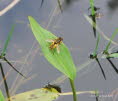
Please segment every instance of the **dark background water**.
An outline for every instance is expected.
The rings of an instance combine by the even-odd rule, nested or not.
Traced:
[[[69,5],[65,3],[63,6],[64,10],[61,14],[56,0],[44,0],[42,7],[40,7],[41,3],[41,0],[21,0],[18,4],[5,14],[0,17],[0,47],[2,48],[9,32],[13,24],[16,24],[15,29],[11,40],[7,49],[7,58],[11,61],[16,61],[15,63],[13,62],[14,66],[19,70],[22,68],[24,68],[20,71],[24,74],[28,74],[25,76],[29,77],[33,75],[38,75],[30,80],[19,86],[18,85],[21,78],[19,77],[17,82],[14,81],[16,77],[17,73],[12,70],[9,75],[7,79],[9,87],[10,89],[13,85],[13,89],[11,89],[11,93],[17,85],[17,91],[13,93],[19,93],[30,90],[40,88],[47,84],[48,82],[52,82],[62,75],[62,74],[51,65],[49,64],[41,53],[41,50],[32,33],[29,27],[28,16],[32,16],[38,21],[40,25],[52,32],[56,35],[64,38],[64,42],[70,50],[76,66],[79,68],[79,65],[90,59],[88,57],[95,47],[96,40],[94,37],[92,29],[88,21],[84,18],[84,14],[89,14],[88,12],[89,4],[89,0],[74,0],[74,2],[70,1]],[[97,63],[95,62],[89,65],[78,73],[77,77],[75,81],[77,91],[98,90],[102,92],[106,95],[117,89],[118,76],[106,59],[100,62],[103,66],[105,73],[107,77],[107,80],[104,80],[103,76]],[[104,32],[109,38],[118,26],[117,15],[118,17],[117,4],[117,0],[95,0],[95,5],[100,8],[100,12],[104,14],[104,15],[101,19],[97,20],[97,23],[103,32]],[[78,95],[79,101],[95,101],[95,98],[89,94]],[[63,81],[65,82],[59,84],[61,87],[63,92],[67,92],[71,91],[71,89],[68,80]],[[99,46],[99,53],[103,50],[108,42],[103,38],[101,38]],[[72,96],[63,96],[58,99],[58,101],[72,101]],[[1,9],[2,9],[11,2],[7,1],[9,0],[3,1],[1,0],[0,3]],[[113,101],[112,97],[101,97],[102,101]],[[3,63],[4,69],[7,74],[10,68],[7,64]],[[113,62],[117,67],[117,59],[114,59]],[[0,89],[4,91],[3,84]],[[118,42],[117,39],[118,38],[116,35],[115,41]],[[54,10],[57,6],[57,9],[54,13]],[[15,86],[14,85],[15,82]]]

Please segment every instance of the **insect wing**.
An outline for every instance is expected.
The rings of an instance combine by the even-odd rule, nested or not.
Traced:
[[[48,39],[47,38],[46,42],[54,42],[54,40]]]
[[[102,13],[97,13],[96,16],[96,18],[100,19],[101,18],[104,16]]]
[[[58,45],[57,48],[56,47],[57,50],[58,55],[60,52],[60,47]]]

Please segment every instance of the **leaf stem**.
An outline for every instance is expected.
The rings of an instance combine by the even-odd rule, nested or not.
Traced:
[[[98,34],[98,36],[95,49],[94,48],[93,56],[96,56],[97,54],[98,46],[100,39],[100,34]]]
[[[73,80],[69,78],[70,84],[72,89],[73,95],[73,101],[77,101],[76,90],[75,89],[74,80]]]
[[[4,83],[5,88],[8,100],[8,101],[12,101],[10,99],[10,94],[9,90],[6,79],[3,68],[1,63],[0,62],[0,66],[2,77],[3,77]]]

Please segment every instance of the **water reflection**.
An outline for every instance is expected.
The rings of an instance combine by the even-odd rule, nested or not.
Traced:
[[[80,1],[78,0],[64,0],[63,4],[62,2],[62,7],[64,10],[71,6],[75,1]]]
[[[111,11],[115,11],[118,7],[118,0],[110,0],[107,4],[109,8]]]

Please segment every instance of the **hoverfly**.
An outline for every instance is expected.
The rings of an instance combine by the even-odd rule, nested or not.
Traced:
[[[59,37],[53,40],[49,40],[51,39],[45,41],[50,42],[51,42],[50,46],[49,47],[50,50],[52,50],[56,48],[57,49],[57,53],[60,53],[59,45],[62,43],[63,38],[61,37]]]
[[[88,16],[93,17],[94,17],[99,19],[104,16],[103,14],[99,12],[100,8],[96,7],[94,7],[95,15],[94,16],[91,14]],[[87,9],[90,10],[92,8],[90,7]]]

